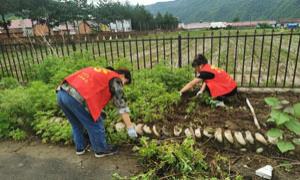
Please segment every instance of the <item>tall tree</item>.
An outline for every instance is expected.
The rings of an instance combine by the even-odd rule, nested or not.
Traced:
[[[18,3],[19,0],[3,0],[1,1],[0,10],[1,19],[0,22],[0,27],[3,27],[5,30],[8,37],[10,37],[9,29],[10,21],[6,19],[6,15],[8,15],[10,13],[14,13],[16,11]]]

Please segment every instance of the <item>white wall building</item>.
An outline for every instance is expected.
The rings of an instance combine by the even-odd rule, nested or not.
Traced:
[[[132,31],[132,29],[131,20],[118,20],[114,22],[111,22],[109,25],[112,32],[128,32]]]
[[[206,29],[210,28],[210,23],[208,22],[203,22],[201,23],[194,23],[184,24],[182,23],[178,25],[178,27],[184,29],[188,30],[197,29]]]
[[[210,28],[217,29],[222,28],[226,28],[227,26],[228,25],[224,22],[211,22],[210,24]]]

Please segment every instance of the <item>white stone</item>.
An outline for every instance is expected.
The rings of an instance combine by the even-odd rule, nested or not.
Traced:
[[[267,145],[268,144],[264,136],[261,134],[257,132],[256,134],[255,132],[255,139],[259,142],[265,145]]]
[[[245,144],[246,146],[246,142],[241,132],[237,131],[235,132],[234,133],[235,138],[239,144],[244,146]]]
[[[125,128],[125,124],[123,122],[119,122],[115,124],[115,128],[117,132],[120,132],[124,130]]]
[[[145,125],[144,124],[143,129],[144,133],[148,134],[152,134],[151,128],[149,126]]]
[[[224,135],[228,142],[230,142],[232,145],[234,142],[234,140],[232,134],[230,130],[225,130]]]
[[[241,148],[240,151],[242,152],[246,152],[248,150],[245,148]]]
[[[246,136],[245,138],[247,142],[248,141],[250,144],[254,144],[254,139],[250,131],[248,130],[245,132]]]
[[[163,125],[162,130],[163,135],[167,136],[171,136],[171,134],[167,129],[165,125],[164,127]]]
[[[152,128],[154,134],[156,135],[154,136],[160,137],[160,135],[158,131],[157,130],[156,126],[154,124]]]
[[[192,137],[192,133],[189,128],[186,128],[184,131],[184,132],[187,138],[188,137]]]
[[[209,138],[213,137],[212,130],[213,132],[213,129],[209,127],[205,128],[203,131],[203,135]]]
[[[196,130],[195,128],[195,135],[197,138],[201,138],[201,128],[199,126]]]
[[[174,134],[175,136],[179,136],[181,134],[182,130],[182,128],[177,126],[174,126]]]
[[[143,128],[144,124],[140,124],[142,123],[136,125],[138,126],[135,126],[135,129],[137,133],[138,134],[142,136],[144,133],[143,132]]]
[[[271,165],[267,165],[261,168],[256,170],[256,172],[255,172],[257,176],[267,179],[272,179],[272,175],[273,167]]]
[[[214,136],[217,141],[221,143],[223,142],[222,129],[221,128],[217,128],[215,132]]]
[[[260,154],[261,153],[265,150],[261,147],[259,148],[257,148],[256,153]]]

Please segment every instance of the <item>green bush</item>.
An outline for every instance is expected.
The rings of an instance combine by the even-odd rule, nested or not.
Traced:
[[[67,144],[71,143],[71,138],[72,136],[71,131],[71,127],[68,121],[64,118],[59,117],[55,117],[53,113],[50,111],[48,112],[37,112],[34,120],[31,124],[33,128],[37,135],[40,135],[42,139],[42,142],[46,143],[49,142],[57,143],[58,142],[63,142]]]
[[[0,138],[7,137],[8,137],[8,135],[10,131],[10,129],[12,125],[9,120],[9,116],[8,114],[4,112],[0,112]]]
[[[35,66],[31,72],[31,80],[39,80],[44,82],[53,86],[56,86],[60,84],[65,77],[74,72],[82,68],[90,66],[105,66],[105,60],[103,59],[97,59],[95,62],[90,56],[86,55],[83,55],[77,54],[70,57],[58,58],[60,57],[51,56],[46,59],[42,64],[35,65]]]
[[[83,55],[79,54],[69,57],[63,58],[53,57],[49,57],[42,63],[34,67],[30,76],[31,82],[25,86],[7,86],[15,83],[8,83],[15,81],[12,79],[3,79],[3,89],[0,95],[0,106],[1,110],[0,119],[0,130],[1,136],[8,136],[6,132],[18,128],[22,131],[26,127],[32,127],[46,142],[70,141],[68,122],[66,121],[62,124],[58,124],[49,120],[53,117],[65,117],[57,105],[55,90],[65,77],[74,72],[82,68],[89,66],[100,66],[104,67],[107,65],[105,59],[99,59],[93,61],[91,56],[84,53]],[[127,102],[131,110],[131,116],[134,122],[140,121],[145,122],[149,122],[163,119],[164,114],[172,104],[176,104],[180,99],[178,91],[191,77],[192,74],[185,68],[179,69],[172,69],[161,64],[156,66],[151,70],[142,70],[133,72],[134,81],[132,85],[126,86],[125,91]],[[107,106],[105,110],[108,115],[106,122],[108,138],[110,142],[119,143],[128,141],[126,133],[116,133],[113,126],[120,118],[114,106]],[[131,66],[128,60],[123,59],[115,61],[114,68],[125,67],[130,68]],[[53,127],[56,131],[48,130],[49,127]],[[42,111],[46,114],[41,114]]]
[[[0,107],[1,111],[0,116],[0,136],[4,137],[8,137],[8,131],[18,128],[22,129],[30,127],[30,123],[34,120],[34,115],[39,111],[47,111],[51,110],[54,111],[58,111],[58,108],[56,104],[55,94],[55,90],[48,85],[40,81],[36,81],[31,83],[27,86],[19,86],[13,89],[6,89],[1,91],[0,98]]]
[[[4,77],[6,78],[2,78],[0,81],[0,90],[3,89],[12,89],[18,87],[20,85],[18,81],[14,78],[10,77]]]
[[[24,140],[26,139],[27,135],[25,131],[18,128],[9,132],[9,137],[10,137],[15,140],[17,141]]]
[[[142,121],[149,122],[162,119],[164,114],[167,110],[170,105],[177,103],[180,99],[179,92],[175,91],[171,93],[168,93],[163,83],[155,83],[150,80],[144,80],[137,83],[133,86],[126,88],[126,97],[128,98],[128,102],[132,112],[131,112],[133,119]]]

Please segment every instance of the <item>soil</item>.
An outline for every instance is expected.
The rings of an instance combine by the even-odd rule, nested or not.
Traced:
[[[278,94],[274,93],[273,94],[267,93],[239,93],[238,95],[230,97],[228,101],[226,109],[222,107],[212,108],[204,103],[200,102],[200,98],[194,98],[194,93],[193,92],[184,95],[181,102],[170,110],[166,116],[166,120],[162,123],[167,123],[171,125],[180,124],[184,127],[188,127],[191,125],[195,127],[200,126],[205,127],[209,126],[215,128],[220,127],[224,129],[228,129],[232,130],[241,131],[249,130],[252,132],[258,132],[265,133],[267,129],[266,121],[271,110],[269,106],[264,102],[264,97],[277,97],[282,100],[287,100],[292,104],[300,101],[300,94],[294,93],[282,93]],[[259,132],[253,122],[253,117],[246,103],[246,98],[248,98],[252,105],[255,111],[258,120],[262,127],[262,128]],[[186,109],[192,101],[196,103],[196,107],[189,114]]]
[[[292,104],[300,101],[300,94],[294,93],[240,93],[237,95],[230,98],[226,108],[222,107],[212,108],[204,103],[199,102],[199,98],[194,98],[195,92],[192,92],[184,95],[180,103],[170,109],[166,116],[166,120],[156,125],[160,127],[164,125],[171,131],[176,124],[184,128],[189,127],[207,127],[227,129],[234,131],[242,131],[249,130],[253,133],[258,132],[265,134],[270,125],[265,123],[270,112],[270,107],[268,107],[264,101],[264,97],[276,97],[282,100],[287,100]],[[300,148],[298,147],[294,152],[281,154],[275,145],[271,145],[265,146],[261,144],[257,144],[250,146],[242,147],[238,145],[234,145],[223,143],[222,145],[212,138],[210,139],[203,139],[197,140],[199,148],[207,153],[207,157],[214,161],[214,155],[219,154],[226,157],[229,157],[230,165],[232,172],[245,176],[245,179],[259,179],[255,175],[255,170],[269,164],[274,167],[274,175],[273,179],[300,179]],[[246,97],[249,99],[254,109],[262,129],[258,130],[254,124],[253,117],[245,101]],[[196,102],[196,106],[192,112],[187,113],[187,109],[191,101]],[[283,162],[288,162],[294,164],[291,169],[286,168],[281,166]],[[264,148],[263,152],[259,154],[255,153],[257,148]],[[246,152],[239,151],[242,148],[247,148]]]
[[[123,176],[129,176],[134,174],[140,169],[137,166],[137,159],[135,155],[131,153],[131,146],[123,146],[117,155],[100,158],[95,158],[93,152],[87,152],[83,156],[78,156],[75,154],[75,150],[73,146],[64,146],[44,144],[40,143],[37,139],[24,142],[16,142],[8,141],[0,142],[0,179],[7,180],[11,179],[16,180],[38,180],[42,179],[53,180],[63,179],[65,180],[100,179],[107,180],[112,179],[112,174],[117,173]]]
[[[118,173],[123,176],[129,176],[134,174],[142,169],[138,165],[136,156],[131,150],[133,146],[127,145],[123,145],[118,155],[98,159],[90,152],[82,156],[75,155],[74,146],[41,144],[38,139],[30,139],[23,143],[19,143],[8,141],[0,142],[0,169],[1,179],[76,179],[111,179],[113,173]],[[199,102],[190,94],[184,95],[180,103],[170,108],[164,121],[157,123],[158,128],[164,125],[171,130],[175,125],[179,125],[183,127],[197,126],[217,128],[228,129],[239,131],[249,130],[252,132],[258,132],[265,133],[269,125],[264,123],[268,117],[270,109],[264,102],[265,97],[273,96],[287,100],[291,103],[299,102],[300,98],[300,94],[290,93],[271,94],[269,93],[241,93],[239,96],[233,97],[228,104],[228,108],[212,108],[202,103],[198,103],[192,112],[188,113],[185,111],[192,101]],[[260,179],[255,174],[255,170],[269,164],[274,168],[273,175],[273,179],[294,180],[300,179],[300,149],[290,153],[281,154],[274,145],[270,145],[266,146],[259,144],[251,146],[246,146],[246,151],[240,151],[241,147],[237,145],[221,144],[213,139],[203,138],[197,141],[197,146],[206,154],[207,160],[210,164],[211,174],[218,176],[216,169],[215,156],[220,155],[229,158],[229,163],[225,165],[228,172],[233,177],[237,174],[244,176],[244,179]],[[259,121],[262,126],[262,130],[258,131],[253,122],[253,118],[245,102],[245,96],[249,99],[255,110]],[[255,152],[258,147],[262,147],[265,150],[259,154]],[[291,166],[283,166],[283,163],[289,163]],[[184,138],[180,136],[178,139]]]

